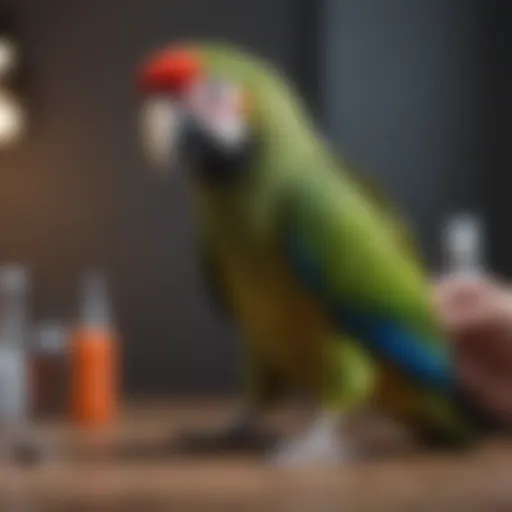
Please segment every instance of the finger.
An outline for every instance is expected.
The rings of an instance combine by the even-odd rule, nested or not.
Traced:
[[[438,307],[450,309],[454,308],[471,306],[474,302],[478,302],[489,299],[494,296],[510,294],[510,290],[501,283],[497,282],[493,277],[467,276],[469,277],[457,277],[449,278],[439,283],[434,290],[434,301]]]
[[[500,369],[494,366],[488,361],[469,357],[466,355],[459,361],[457,371],[458,380],[472,401],[484,411],[503,421],[512,421],[512,373],[508,370]]]
[[[502,366],[506,364],[512,370],[512,299],[507,295],[495,294],[492,298],[478,302],[466,310],[452,311],[449,320],[445,320],[454,337],[454,342],[463,348],[468,340],[473,348],[479,346],[480,355],[484,358],[491,360],[493,365]]]
[[[481,285],[475,282],[468,283],[464,283],[446,284],[444,288],[439,288],[434,294],[433,298],[434,306],[442,317],[446,317],[449,322],[452,315],[467,314],[484,302],[492,297],[492,290],[486,285]]]
[[[483,291],[496,288],[495,282],[490,278],[484,278],[480,276],[465,276],[463,277],[454,275],[456,276],[450,276],[438,282],[435,288],[436,296],[449,298],[463,294],[481,293]]]
[[[469,300],[461,300],[446,306],[440,310],[440,318],[448,332],[459,338],[461,334],[471,332],[480,336],[482,341],[487,343],[487,339],[496,337],[501,338],[504,333],[512,333],[512,299],[509,292],[505,293],[500,290],[493,290],[477,294]]]
[[[483,301],[480,303],[476,302],[470,305],[460,305],[456,307],[446,308],[438,313],[442,326],[449,336],[453,337],[455,342],[464,341],[468,335],[472,338],[477,337],[484,341],[499,323],[494,306]]]

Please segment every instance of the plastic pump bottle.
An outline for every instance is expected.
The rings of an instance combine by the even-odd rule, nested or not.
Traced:
[[[79,320],[70,343],[71,403],[71,412],[74,423],[86,427],[99,427],[106,426],[115,421],[118,411],[119,399],[118,338],[116,330],[113,324],[106,282],[103,277],[97,274],[88,274],[84,279],[82,285],[82,301]]]

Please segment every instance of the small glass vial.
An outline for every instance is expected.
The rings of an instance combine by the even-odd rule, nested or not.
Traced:
[[[65,413],[67,396],[69,390],[68,379],[67,341],[68,329],[64,323],[46,321],[39,325],[35,333],[32,358],[32,396],[33,412],[36,418],[43,419],[56,417]]]

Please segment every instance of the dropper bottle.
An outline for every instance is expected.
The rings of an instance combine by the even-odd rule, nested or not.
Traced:
[[[478,277],[485,273],[484,236],[484,229],[483,222],[480,216],[470,213],[460,213],[449,218],[445,226],[443,245],[444,247],[445,266],[444,271],[447,275],[462,277]]]
[[[96,273],[90,273],[85,276],[82,283],[81,307],[78,322],[70,343],[71,399],[71,412],[73,421],[80,426],[91,427],[101,427],[112,423],[117,416],[119,395],[118,338],[112,317],[106,281],[102,276]]]

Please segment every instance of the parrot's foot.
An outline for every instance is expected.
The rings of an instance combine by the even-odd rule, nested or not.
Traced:
[[[254,420],[248,417],[243,416],[237,418],[231,423],[215,431],[192,432],[188,432],[180,436],[178,439],[181,451],[201,453],[212,453],[232,451],[258,451],[267,449],[275,440],[276,436],[259,428]]]
[[[270,462],[276,466],[291,467],[318,465],[325,466],[337,465],[353,458],[356,448],[346,444],[340,429],[340,416],[330,414],[322,414],[305,433],[297,438],[280,443],[270,457]]]

